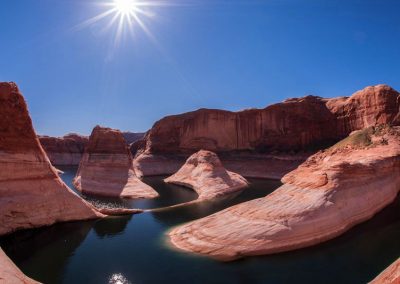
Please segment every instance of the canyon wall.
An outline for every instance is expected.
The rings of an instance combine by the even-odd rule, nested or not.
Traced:
[[[369,219],[395,199],[400,190],[400,128],[371,128],[359,131],[327,150],[318,152],[297,168],[283,177],[283,185],[272,193],[262,198],[239,204],[204,218],[176,227],[169,232],[171,243],[180,249],[209,256],[221,260],[232,260],[247,256],[271,254],[307,247],[337,237],[357,224]]]
[[[377,124],[399,124],[399,93],[387,85],[376,85],[357,92],[350,97],[328,99],[312,96],[301,98],[288,99],[283,102],[269,106],[264,109],[253,109],[235,112],[207,109],[202,109],[192,112],[166,117],[157,122],[147,134],[141,144],[136,142],[136,147],[141,145],[141,149],[135,149],[136,156],[135,165],[137,172],[144,175],[168,174],[177,170],[189,155],[201,149],[213,151],[218,153],[226,168],[248,177],[280,177],[300,164],[309,154],[304,153],[331,145],[345,137],[353,131]],[[249,168],[259,168],[258,160],[265,164],[264,169],[274,164],[274,160],[282,164],[280,170],[270,174],[265,170],[252,172]],[[163,156],[176,156],[172,161],[168,162]]]
[[[77,134],[68,134],[62,137],[39,136],[39,139],[42,146],[50,160],[52,164],[57,166],[70,165],[79,165],[81,159],[85,148],[88,142],[88,137]]]
[[[83,200],[64,184],[60,179],[41,146],[33,128],[31,119],[29,115],[25,101],[15,83],[0,83],[0,235],[7,234],[20,229],[33,228],[52,224],[58,222],[96,218],[104,215],[98,212],[88,203]]]

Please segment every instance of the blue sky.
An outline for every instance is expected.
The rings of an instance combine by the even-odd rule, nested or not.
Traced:
[[[368,85],[385,83],[400,90],[400,0],[363,0],[333,1],[327,0],[203,1],[174,1],[175,5],[146,8],[155,16],[141,18],[155,38],[150,37],[135,24],[133,37],[125,33],[118,45],[114,44],[116,25],[105,31],[110,19],[106,18],[91,25],[77,28],[79,24],[107,9],[95,1],[75,0],[2,0],[0,11],[0,81],[16,81],[27,100],[35,128],[39,134],[60,135],[70,132],[88,134],[96,124],[132,131],[146,131],[156,121],[166,115],[180,113],[203,107],[236,110],[253,107],[261,108],[289,97],[296,97],[313,94],[325,97],[346,96]]]

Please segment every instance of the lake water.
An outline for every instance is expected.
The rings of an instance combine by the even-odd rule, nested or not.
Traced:
[[[211,214],[232,205],[267,195],[280,185],[278,181],[250,179],[251,186],[240,194],[227,199],[216,202],[145,213],[126,217],[115,217],[99,220],[58,224],[50,227],[24,231],[0,239],[0,245],[15,263],[29,276],[44,283],[200,283],[363,283],[367,282],[400,256],[400,202],[399,197],[395,202],[369,221],[354,228],[339,238],[314,247],[281,254],[259,257],[252,257],[229,263],[223,263],[203,257],[185,253],[168,248],[165,244],[165,232],[173,226]],[[148,201],[130,201],[115,199],[84,197],[104,206],[121,206],[135,208],[158,208],[195,199],[197,195],[189,189],[164,184],[161,177],[151,177],[144,180],[160,193],[160,198]],[[70,185],[77,168],[63,168],[65,174],[61,177]]]

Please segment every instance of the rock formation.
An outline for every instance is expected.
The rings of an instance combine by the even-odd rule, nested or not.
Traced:
[[[391,265],[380,274],[372,281],[371,280],[370,284],[396,284],[400,283],[400,259],[399,259]]]
[[[132,157],[128,147],[120,131],[108,128],[103,128],[97,125],[93,130],[75,178],[74,183],[77,189],[84,193],[105,196],[129,198],[153,198],[158,196],[157,192],[149,186],[144,183],[136,176],[132,166]]]
[[[181,166],[189,155],[201,149],[217,152],[226,168],[245,176],[273,177],[282,175],[293,169],[304,161],[303,156],[310,156],[309,149],[322,149],[344,138],[353,131],[377,124],[385,123],[399,125],[399,93],[385,84],[372,87],[368,87],[351,96],[332,99],[328,99],[312,96],[296,99],[289,99],[262,109],[253,109],[235,112],[207,109],[202,109],[192,112],[166,117],[155,123],[151,130],[146,134],[144,146],[135,160],[135,166],[140,174],[146,175],[169,174]],[[252,175],[251,171],[241,172],[241,169],[250,169],[246,164],[254,159],[266,161],[274,159],[282,162],[282,171],[271,174],[266,171],[260,176],[260,173]],[[164,163],[172,154],[176,157],[171,163]],[[287,160],[288,153],[293,157]]]
[[[28,277],[21,272],[18,268],[7,256],[0,248],[0,283],[21,284],[39,284],[39,282],[33,280]]]
[[[400,130],[396,128],[371,128],[353,134],[343,142],[312,156],[295,170],[284,176],[281,182],[285,184],[266,197],[239,204],[207,217],[174,228],[169,234],[172,244],[180,249],[206,255],[223,260],[232,260],[246,256],[276,253],[311,246],[333,238],[345,232],[355,225],[368,219],[394,200],[400,189],[400,177],[397,173],[400,169]]]
[[[241,176],[235,173],[227,171],[223,166],[217,155],[210,151],[201,150],[189,157],[187,161],[178,172],[164,180],[166,182],[185,186],[193,189],[197,192],[199,196],[198,200],[211,200],[216,197],[238,191],[248,186],[248,182]]]
[[[135,142],[144,138],[145,134],[146,133],[142,133],[126,132],[122,132],[122,134],[127,144],[129,145]]]
[[[88,137],[75,134],[68,134],[62,137],[39,136],[40,143],[47,154],[52,164],[57,166],[62,165],[79,165],[81,159],[84,152],[85,147],[88,142]]]
[[[14,83],[0,83],[0,235],[6,234],[21,229],[50,225],[56,222],[89,219],[105,216],[95,210],[93,206],[83,200],[63,183],[50,163],[35,134],[25,101]]]

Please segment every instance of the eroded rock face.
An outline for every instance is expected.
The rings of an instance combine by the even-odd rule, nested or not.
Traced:
[[[79,164],[84,152],[84,150],[88,142],[88,137],[77,134],[71,133],[61,137],[38,136],[41,144],[49,158],[52,164],[57,166],[62,165],[62,166],[67,165],[75,166],[79,165]]]
[[[213,151],[226,156],[231,153],[234,158],[239,151],[255,157],[267,154],[278,158],[294,152],[301,152],[325,148],[344,138],[352,132],[370,126],[383,123],[399,125],[399,93],[385,84],[372,87],[368,87],[351,96],[332,99],[325,99],[313,96],[289,100],[261,109],[254,109],[235,112],[207,109],[166,117],[157,122],[147,134],[141,150],[136,149],[135,153],[140,153],[136,159],[138,170],[144,175],[169,174],[170,172],[163,172],[162,168],[169,169],[169,166],[157,166],[163,163],[165,155],[181,155],[186,158],[191,154],[201,149]],[[292,161],[288,160],[288,164],[286,168],[290,171],[293,167]],[[252,172],[243,172],[239,169],[238,173],[246,176]],[[230,165],[221,158],[228,170]],[[270,177],[267,173],[262,177]],[[185,162],[182,158],[180,165]]]
[[[39,282],[33,280],[28,277],[21,272],[18,268],[7,256],[2,250],[0,247],[0,283],[21,284],[39,284]]]
[[[400,189],[400,146],[399,129],[391,130],[383,130],[375,129],[363,143],[359,143],[358,139],[350,139],[327,150],[313,155],[299,167],[282,178],[284,185],[266,197],[239,204],[212,215],[175,228],[168,233],[172,244],[183,250],[206,255],[223,260],[231,260],[247,256],[269,254],[292,250],[317,244],[340,235],[355,225],[368,219],[394,200]]]
[[[243,189],[248,186],[248,182],[241,176],[235,173],[227,171],[223,166],[217,155],[210,151],[201,150],[189,157],[185,164],[180,168],[178,172],[164,180],[166,182],[181,185],[192,188],[197,192],[199,196],[198,200],[210,200],[223,195],[232,193]]]
[[[132,157],[128,147],[120,131],[118,130],[96,126],[93,130],[74,181],[76,188],[84,193],[106,196],[129,198],[153,198],[158,196],[157,192],[149,186],[142,182],[136,175],[132,166]]]
[[[63,183],[50,163],[35,134],[25,101],[15,83],[0,83],[0,236],[17,230],[50,225],[57,222],[88,219],[104,216],[98,212],[88,203],[83,200]]]
[[[400,259],[399,259],[391,265],[386,269],[372,281],[371,280],[370,284],[396,284],[400,283]]]

